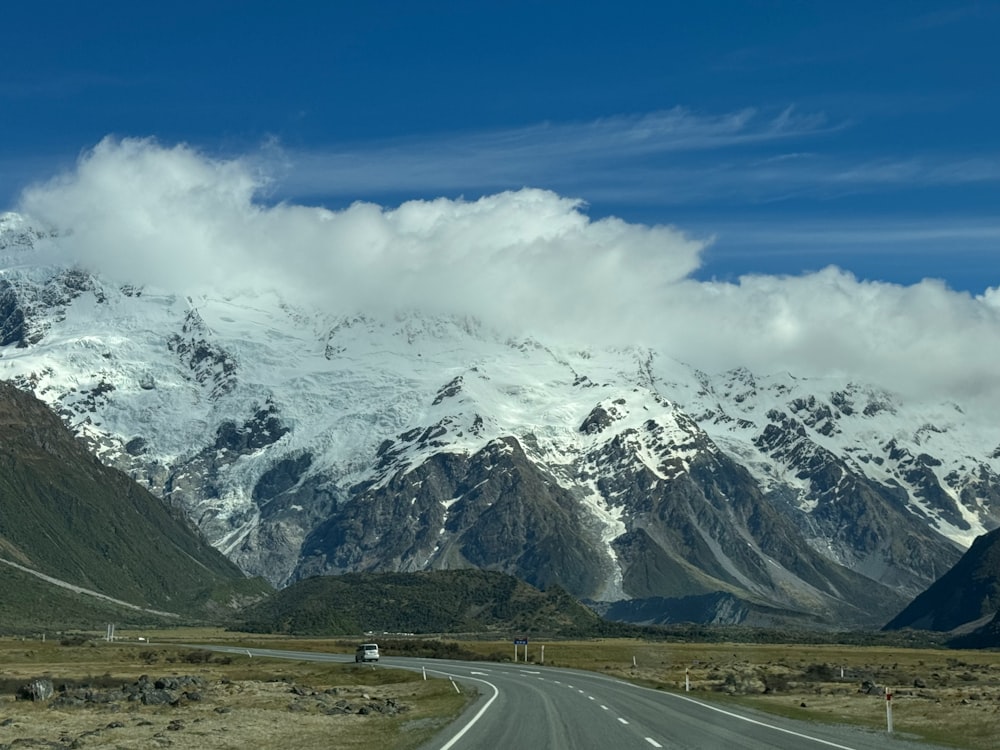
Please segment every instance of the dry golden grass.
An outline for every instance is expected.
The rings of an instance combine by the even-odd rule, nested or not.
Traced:
[[[109,644],[98,642],[75,646],[10,640],[0,641],[0,747],[16,742],[19,749],[62,747],[81,748],[202,748],[206,750],[294,747],[298,750],[324,749],[365,750],[418,747],[455,718],[473,697],[470,693],[457,694],[449,681],[424,679],[412,672],[346,664],[324,664],[204,653],[160,644]],[[173,705],[145,705],[139,701],[119,700],[103,704],[90,702],[78,707],[57,707],[58,701],[36,702],[14,699],[15,688],[33,678],[48,676],[56,686],[66,682],[90,684],[96,691],[135,682],[142,674],[151,677],[190,676],[200,679],[195,695],[183,696]]]
[[[729,701],[802,720],[858,725],[883,730],[887,727],[884,688],[892,690],[893,731],[939,744],[974,750],[995,750],[1000,734],[1000,652],[828,645],[657,643],[625,640],[546,643],[545,664],[601,671],[649,686],[683,692],[687,676],[693,697],[714,701]],[[496,650],[498,644],[463,644],[484,654]],[[529,658],[539,660],[541,644],[532,644]],[[865,682],[875,684],[869,693],[861,689]]]
[[[17,737],[40,737],[76,740],[78,747],[152,748],[170,741],[174,747],[225,748],[276,747],[293,740],[297,749],[418,747],[460,712],[468,696],[457,696],[449,683],[419,680],[417,675],[379,668],[233,657],[231,663],[186,664],[181,643],[211,642],[256,647],[350,653],[350,641],[339,639],[302,639],[187,629],[154,633],[151,644],[62,647],[51,643],[0,641],[0,678],[26,679],[47,672],[55,677],[99,677],[108,672],[118,679],[134,679],[143,674],[196,674],[217,681],[202,701],[178,708],[125,706],[65,712],[4,697],[0,705],[0,746]],[[687,673],[694,697],[712,701],[728,701],[804,720],[853,724],[883,730],[886,725],[885,700],[880,688],[892,688],[895,732],[969,750],[993,750],[1000,735],[1000,652],[821,645],[713,643],[666,643],[624,639],[545,643],[545,665],[586,669],[616,676],[659,689],[683,692]],[[338,698],[360,704],[362,695],[391,699],[408,709],[395,716],[325,715],[330,700],[290,692],[294,685],[318,692],[339,687]],[[485,656],[514,653],[510,642],[462,640],[461,648]],[[530,643],[529,660],[539,663],[542,642]],[[879,686],[870,693],[860,690],[865,681]],[[218,714],[215,708],[230,708],[230,713]],[[125,726],[108,729],[117,720]],[[118,633],[133,640],[138,634]],[[184,726],[169,728],[178,719]]]
[[[894,731],[939,744],[974,750],[995,750],[1000,732],[1000,652],[871,646],[717,643],[675,643],[628,639],[597,639],[582,642],[545,642],[545,664],[602,672],[664,690],[684,691],[687,675],[693,696],[712,701],[728,701],[803,720],[858,725],[880,730],[886,729],[886,709],[883,688],[892,689]],[[336,641],[319,639],[305,640],[256,637],[253,644],[267,647],[336,652]],[[511,642],[462,640],[461,647],[482,656],[505,654],[514,659]],[[540,662],[542,642],[530,643],[529,660]],[[865,681],[877,686],[870,692],[861,691]]]

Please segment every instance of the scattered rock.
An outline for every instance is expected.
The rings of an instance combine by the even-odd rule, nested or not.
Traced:
[[[17,748],[25,748],[31,750],[42,750],[46,749],[59,750],[64,750],[68,746],[61,742],[51,741],[39,738],[23,738],[15,741],[5,746],[12,749]]]
[[[46,701],[51,698],[54,692],[54,687],[52,681],[46,678],[38,678],[32,680],[17,691],[16,700]]]
[[[871,695],[884,695],[885,690],[884,686],[880,686],[869,680],[866,680],[861,683],[860,692]]]
[[[357,689],[333,688],[322,690],[286,683],[282,687],[268,688],[266,682],[233,683],[229,680],[207,681],[201,678],[172,676],[153,679],[145,674],[134,682],[105,687],[114,682],[109,674],[90,683],[57,683],[53,697],[47,705],[54,708],[89,709],[99,711],[107,723],[89,731],[63,732],[57,739],[16,737],[10,745],[0,741],[0,750],[11,750],[15,747],[34,750],[81,750],[110,741],[99,737],[109,730],[159,726],[146,735],[149,747],[181,746],[186,744],[176,733],[193,727],[205,719],[199,712],[181,713],[182,709],[190,703],[208,703],[214,713],[219,715],[236,713],[231,705],[213,705],[219,700],[238,692],[263,690],[275,699],[283,689],[293,696],[286,709],[290,712],[333,717],[351,715],[371,717],[393,716],[406,711],[408,707],[391,698],[381,698]],[[184,717],[173,719],[165,726],[161,707],[169,706],[172,715]],[[0,727],[21,726],[14,718],[3,718]],[[24,685],[20,691],[26,699],[33,693],[30,685]],[[111,720],[107,713],[122,712],[120,719]],[[140,705],[154,709],[147,719]],[[36,688],[35,694],[45,694]],[[162,717],[155,721],[148,719]]]
[[[155,689],[142,693],[141,698],[141,702],[145,705],[161,705],[172,704],[177,700],[177,696],[169,691],[160,689]]]

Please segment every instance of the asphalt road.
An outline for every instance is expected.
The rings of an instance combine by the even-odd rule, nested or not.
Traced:
[[[407,658],[383,657],[380,665],[426,672],[430,676],[453,679],[460,690],[475,686],[481,697],[456,721],[424,748],[428,750],[615,750],[661,748],[681,750],[928,750],[935,746],[903,740],[899,735],[790,720],[763,713],[714,705],[686,694],[645,688],[597,673],[540,666]],[[200,646],[263,657],[318,661],[351,662],[353,655]]]

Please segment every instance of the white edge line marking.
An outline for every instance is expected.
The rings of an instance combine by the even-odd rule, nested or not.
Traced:
[[[605,676],[598,673],[590,673],[590,676],[600,681],[607,681],[626,687],[653,693],[660,696],[686,701],[721,714],[782,733],[797,737],[840,750],[856,750],[858,749],[771,724],[719,708],[708,703],[675,693],[643,686],[617,678]],[[570,672],[572,670],[564,670],[554,669],[553,672],[563,671]]]
[[[443,675],[452,679],[457,677],[461,680],[471,680],[484,683],[493,689],[493,694],[469,722],[450,740],[439,749],[442,750],[450,750],[464,735],[486,712],[499,695],[499,689],[492,683],[477,677],[465,677],[434,669],[428,669],[427,671]],[[260,655],[267,651],[267,655],[279,658],[293,659],[297,658],[326,657],[331,655],[320,652],[281,652],[276,650],[254,649]],[[209,649],[225,652],[234,652],[240,650],[233,647],[222,647],[208,646]],[[403,667],[415,672],[416,668]],[[331,659],[321,658],[317,661],[326,661]]]
[[[440,750],[448,750],[454,746],[465,734],[470,729],[471,729],[486,712],[499,695],[499,689],[492,683],[479,678],[469,677],[467,678],[459,677],[459,679],[469,679],[483,683],[489,686],[493,689],[493,694],[475,715],[459,732],[440,748]],[[454,679],[455,676],[439,670],[430,669],[429,671],[444,675]]]
[[[841,750],[855,750],[855,748],[839,744],[768,723],[735,713],[726,710],[698,700],[681,695],[636,685],[622,681],[622,684],[653,692],[659,695],[666,696],[686,701],[721,714],[759,726]]]
[[[725,710],[704,702],[674,693],[649,688],[613,678],[607,678],[594,674],[599,679],[604,679],[625,686],[654,693],[661,696],[687,701],[706,709],[743,721],[840,750],[857,750],[849,746],[843,745],[781,727]],[[466,726],[440,750],[447,750],[477,722],[499,695],[499,689],[490,682],[474,677],[460,677],[460,679],[469,679],[487,684],[494,690],[494,694]],[[258,654],[281,658],[300,658],[304,655],[311,657],[324,657],[335,656],[319,652],[284,652],[276,653],[276,650],[254,649]],[[233,647],[205,646],[191,646],[226,652],[238,651]],[[427,670],[448,676],[452,676],[447,673],[436,670]],[[341,659],[317,659],[322,660],[338,661]],[[601,705],[601,709],[608,710],[606,706]],[[559,680],[554,680],[554,684],[560,684]],[[283,654],[295,654],[295,656],[287,656]],[[178,644],[188,646],[192,644]],[[620,718],[623,723],[628,723]]]

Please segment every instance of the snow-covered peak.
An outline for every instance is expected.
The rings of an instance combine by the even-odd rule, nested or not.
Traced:
[[[839,561],[850,559],[831,510],[857,486],[886,495],[926,527],[963,546],[1000,520],[1000,426],[974,419],[960,403],[923,402],[848,377],[807,378],[791,373],[757,373],[744,368],[706,373],[649,346],[587,346],[503,331],[474,317],[413,312],[340,312],[267,289],[181,295],[146,285],[120,285],[84,272],[34,262],[35,247],[50,241],[8,214],[0,218],[6,267],[0,269],[0,377],[15,381],[45,399],[105,462],[118,466],[185,509],[215,543],[256,573],[279,567],[272,580],[285,580],[301,547],[333,508],[355,501],[360,488],[376,493],[442,454],[469,457],[516,439],[524,453],[573,499],[596,529],[612,569],[617,563],[616,540],[640,528],[634,488],[615,478],[640,476],[648,492],[661,492],[707,462],[721,473],[726,460],[747,469],[760,496],[771,497],[813,534],[808,543]],[[623,591],[621,576],[609,578],[608,590]],[[446,512],[457,500],[441,498]]]

